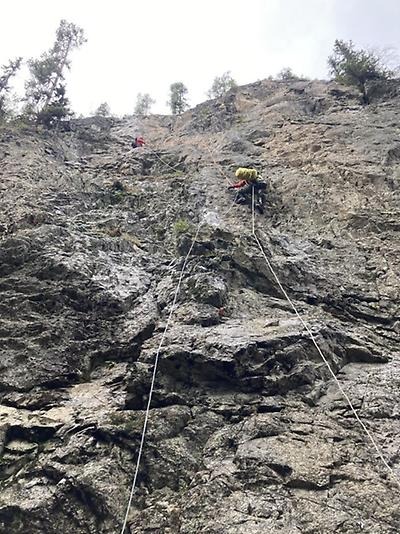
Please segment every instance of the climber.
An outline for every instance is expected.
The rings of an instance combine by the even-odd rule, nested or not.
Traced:
[[[247,168],[241,167],[236,170],[235,175],[240,180],[227,188],[231,190],[236,188],[238,191],[235,202],[241,204],[249,200],[252,196],[253,189],[255,196],[255,208],[261,213],[263,213],[263,206],[265,199],[264,192],[266,189],[266,183],[258,179],[258,174],[256,170],[252,168]]]
[[[145,142],[142,136],[137,136],[132,143],[132,148],[139,148],[144,146],[145,144]]]

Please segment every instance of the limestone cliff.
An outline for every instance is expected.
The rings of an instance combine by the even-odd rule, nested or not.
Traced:
[[[237,166],[256,166],[268,183],[266,213],[255,216],[256,232],[282,283],[313,332],[343,386],[394,472],[399,476],[400,413],[399,284],[400,260],[400,97],[363,107],[354,93],[331,82],[262,82],[233,90],[220,100],[205,102],[175,120],[170,117],[74,120],[57,132],[39,132],[28,127],[2,126],[0,136],[0,534],[106,534],[120,532],[134,473],[154,359],[168,317],[178,279],[198,225],[203,223],[187,262],[177,305],[161,351],[144,452],[127,530],[132,533],[195,534],[396,533],[400,532],[399,487],[381,462],[274,279],[253,238],[250,207],[232,204],[233,196],[225,189]],[[146,149],[131,150],[130,141],[139,132],[149,141]]]

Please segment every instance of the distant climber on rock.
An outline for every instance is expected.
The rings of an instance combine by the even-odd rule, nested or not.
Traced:
[[[142,136],[137,136],[132,143],[132,148],[139,148],[144,146],[145,144],[145,142]]]
[[[263,213],[263,207],[265,200],[266,183],[260,180],[259,179],[256,169],[251,168],[239,167],[234,174],[240,180],[227,188],[230,190],[234,189],[238,191],[236,197],[235,202],[240,204],[245,203],[252,199],[252,194],[254,189],[255,203],[256,209],[261,213]]]

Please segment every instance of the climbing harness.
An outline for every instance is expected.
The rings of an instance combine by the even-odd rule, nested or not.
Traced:
[[[236,204],[244,205],[248,205],[251,210],[252,203],[252,199],[255,194],[256,189],[257,191],[257,196],[254,202],[255,208],[260,214],[264,213],[265,198],[264,191],[265,188],[261,189],[257,189],[255,186],[250,183],[249,186],[251,186],[250,190],[243,193],[241,188],[234,189],[236,194],[235,199]],[[251,190],[251,197],[249,198],[248,194]],[[234,188],[227,188],[232,190]],[[265,185],[264,181],[262,185]]]

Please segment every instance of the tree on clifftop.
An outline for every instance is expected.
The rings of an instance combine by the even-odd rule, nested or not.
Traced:
[[[343,84],[356,87],[361,93],[363,103],[368,104],[373,96],[385,91],[388,83],[394,76],[393,72],[385,66],[378,54],[372,51],[362,50],[356,50],[352,41],[346,42],[342,40],[336,40],[334,45],[333,54],[328,59],[328,63],[331,73],[335,80]]]
[[[277,74],[277,78],[278,80],[287,81],[297,81],[302,79],[294,73],[290,67],[285,67]]]
[[[141,94],[143,93],[138,93],[137,97],[136,106],[135,104],[134,114],[139,116],[141,117],[145,117],[149,115],[151,107],[155,102],[155,100],[147,93]]]
[[[62,19],[56,33],[56,39],[52,48],[38,59],[29,61],[30,79],[26,84],[26,101],[25,114],[36,121],[49,127],[63,118],[71,114],[66,93],[64,73],[70,68],[70,55],[73,50],[79,47],[86,41],[83,30],[74,24]]]
[[[167,103],[170,107],[173,115],[178,115],[182,113],[189,107],[186,98],[186,94],[189,92],[185,85],[181,82],[177,82],[170,85],[170,99]]]
[[[95,117],[111,117],[112,115],[110,107],[108,103],[106,102],[102,102],[95,111],[94,114]]]
[[[22,58],[20,57],[14,60],[10,60],[8,64],[2,67],[2,72],[0,75],[0,119],[4,119],[8,114],[8,104],[10,88],[10,81],[16,74],[20,67],[22,62]]]
[[[231,89],[236,87],[237,85],[236,81],[232,77],[229,70],[220,76],[215,77],[212,85],[210,89],[207,93],[208,98],[218,98],[222,96]]]

